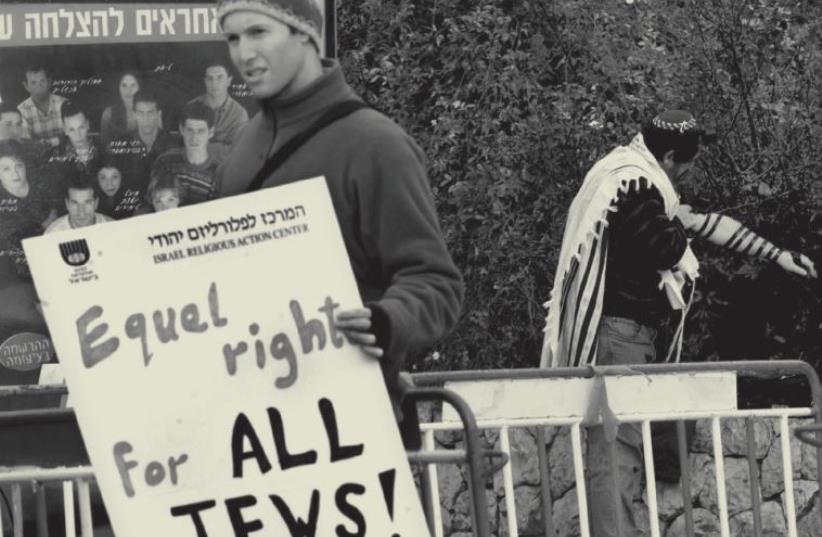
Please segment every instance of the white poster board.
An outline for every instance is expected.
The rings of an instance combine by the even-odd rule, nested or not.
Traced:
[[[117,537],[173,536],[179,537],[267,535],[419,537],[428,533],[378,364],[347,343],[328,323],[335,312],[361,304],[324,179],[318,178],[186,208],[25,240],[24,246],[69,388],[81,430]]]

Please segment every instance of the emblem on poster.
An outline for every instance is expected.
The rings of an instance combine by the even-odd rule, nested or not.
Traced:
[[[75,267],[81,266],[87,263],[90,257],[88,245],[85,239],[79,239],[58,244],[63,261],[70,266]]]

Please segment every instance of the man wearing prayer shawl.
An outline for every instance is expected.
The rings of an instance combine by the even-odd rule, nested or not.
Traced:
[[[568,367],[643,364],[657,361],[655,340],[660,324],[678,309],[680,321],[664,361],[678,361],[684,322],[699,264],[689,246],[689,234],[739,252],[777,262],[785,271],[808,277],[817,277],[813,264],[806,256],[778,248],[730,217],[716,214],[696,214],[679,200],[675,185],[691,171],[701,146],[713,140],[687,111],[675,110],[660,113],[626,146],[618,147],[596,163],[586,176],[570,208],[547,315],[541,367]],[[633,500],[640,495],[643,468],[641,428],[638,424],[626,424],[616,427],[592,426],[588,432],[587,476],[592,537],[632,537],[639,535],[632,509]],[[617,442],[616,476],[611,475],[608,442]],[[621,496],[614,498],[614,476]]]

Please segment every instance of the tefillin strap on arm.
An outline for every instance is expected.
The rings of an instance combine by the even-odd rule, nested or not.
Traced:
[[[370,107],[366,103],[356,100],[348,100],[336,103],[329,108],[321,117],[305,130],[295,136],[287,142],[268,159],[248,186],[245,192],[252,192],[260,189],[265,180],[271,176],[294,152],[317,133],[332,123],[345,117],[358,110]]]
[[[696,236],[706,240],[711,238],[722,222],[726,226],[735,226],[734,231],[722,246],[742,254],[761,258],[770,261],[776,261],[783,251],[766,239],[760,236],[742,224],[719,214],[711,213],[706,215],[703,223],[696,231]]]

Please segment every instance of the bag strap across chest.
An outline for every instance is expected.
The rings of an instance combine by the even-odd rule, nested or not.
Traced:
[[[335,103],[327,111],[306,129],[289,140],[267,160],[246,189],[246,193],[259,190],[265,180],[269,177],[298,149],[311,138],[324,128],[358,110],[369,107],[366,103],[356,100],[348,100]]]

